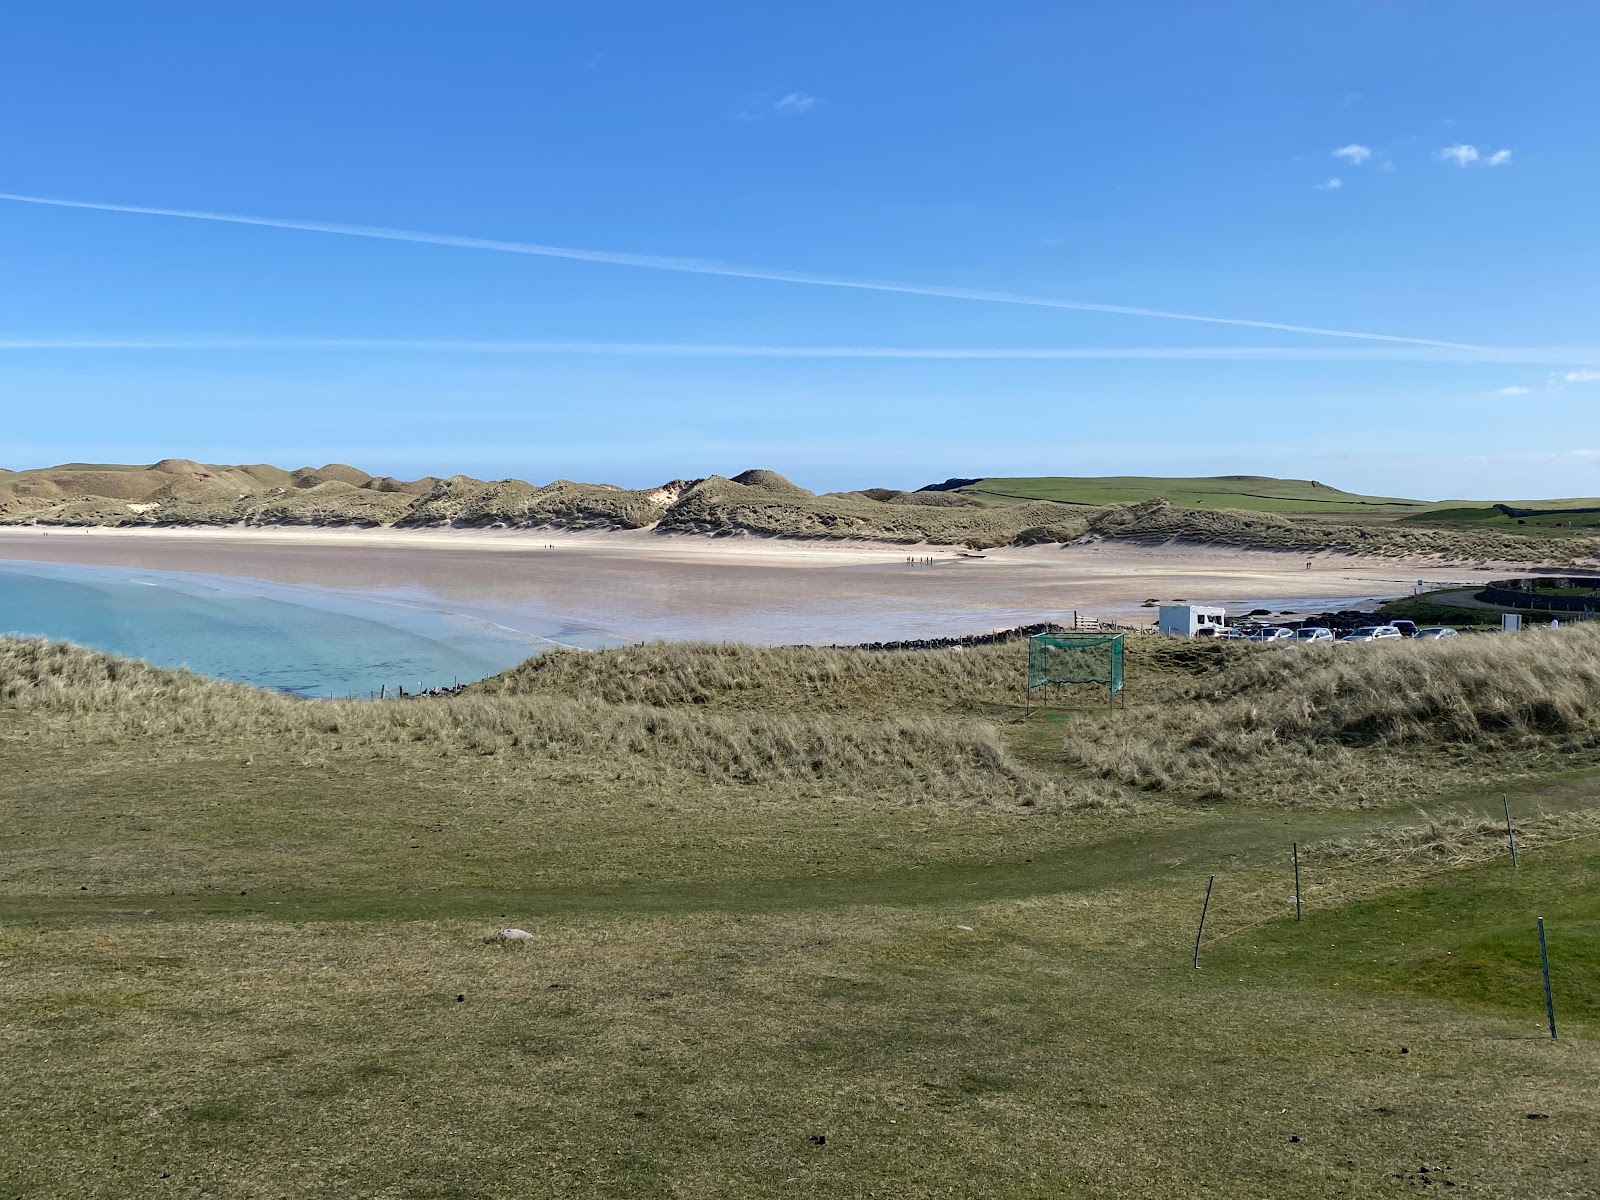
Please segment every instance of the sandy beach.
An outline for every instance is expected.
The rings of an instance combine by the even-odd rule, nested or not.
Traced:
[[[1145,599],[1220,603],[1235,609],[1312,610],[1407,594],[1417,584],[1480,583],[1505,572],[1505,567],[1465,567],[1186,545],[1144,546],[1113,542],[1003,549],[968,558],[958,548],[660,536],[643,531],[600,533],[300,529],[92,530],[0,530],[0,559],[98,565],[219,575],[420,599],[464,612],[581,626],[621,640],[696,638],[781,643],[851,642],[959,634],[1078,615],[1140,625],[1154,620]]]

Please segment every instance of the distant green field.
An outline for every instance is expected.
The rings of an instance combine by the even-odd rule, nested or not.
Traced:
[[[1400,518],[1403,523],[1437,527],[1448,526],[1500,530],[1528,535],[1563,536],[1600,529],[1600,500],[1578,499],[1507,504],[1515,513],[1508,513],[1490,504],[1453,501],[1423,512],[1405,515]],[[1595,511],[1572,511],[1590,508]]]
[[[1426,509],[1428,501],[1354,494],[1313,481],[1254,476],[1228,476],[1195,478],[1129,477],[999,477],[982,479],[958,490],[993,502],[1016,503],[1043,500],[1090,506],[1163,498],[1183,507],[1226,508],[1280,512],[1368,512],[1385,509],[1399,513]]]
[[[1088,507],[1161,498],[1184,508],[1245,510],[1294,514],[1335,514],[1362,523],[1398,523],[1428,527],[1502,531],[1527,536],[1562,537],[1587,536],[1600,527],[1600,499],[1571,498],[1506,502],[1483,500],[1429,501],[1351,493],[1314,481],[1257,476],[1175,477],[989,477],[958,488],[960,492],[994,503],[1016,505],[1043,500]]]

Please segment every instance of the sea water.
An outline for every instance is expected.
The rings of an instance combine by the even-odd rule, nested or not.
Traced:
[[[308,697],[344,696],[448,686],[487,677],[556,645],[596,646],[617,643],[603,631],[568,625],[557,628],[509,613],[462,610],[421,592],[362,593],[191,573],[0,560],[0,632],[72,641],[91,648]]]

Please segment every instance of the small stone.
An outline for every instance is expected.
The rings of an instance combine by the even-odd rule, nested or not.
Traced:
[[[973,927],[963,924],[959,924],[954,927],[961,931],[973,931]]]
[[[816,1134],[811,1136],[809,1140],[812,1144],[820,1146],[826,1144],[827,1139],[826,1135]]]
[[[464,994],[458,994],[455,999],[458,1003],[465,1001]]]
[[[503,943],[520,943],[534,940],[534,935],[525,930],[513,927],[507,927],[499,930],[494,934],[484,940],[486,944]]]

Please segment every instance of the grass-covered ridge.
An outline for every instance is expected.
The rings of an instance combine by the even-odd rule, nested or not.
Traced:
[[[7,1049],[0,1176],[17,1196],[217,1195],[454,1197],[1183,1196],[1370,1195],[1449,1184],[1485,1195],[1583,1195],[1590,1186],[1600,1012],[1600,784],[1593,769],[1597,639],[1563,631],[1335,655],[1142,638],[1128,644],[1128,710],[1085,709],[1063,723],[1021,717],[1022,645],[906,653],[688,645],[550,654],[454,697],[382,702],[309,702],[34,640],[0,639],[0,1024]],[[1549,922],[1564,1038],[1542,1042],[1533,913]],[[1510,791],[1525,852],[1516,872],[1496,853],[1500,791]],[[1188,965],[1207,876],[1217,876],[1199,973]],[[1289,840],[1301,842],[1306,922],[1292,920]],[[527,945],[484,941],[506,925],[533,933]],[[1148,759],[1164,776],[1123,777]]]
[[[1186,508],[1221,508],[1244,511],[1324,513],[1421,510],[1428,506],[1426,501],[1363,495],[1344,491],[1319,482],[1256,476],[1225,476],[1201,478],[1126,477],[989,477],[957,487],[956,493],[1010,504],[1041,500],[1092,507],[1145,502],[1158,499]]]
[[[0,474],[0,525],[173,527],[317,525],[366,527],[603,530],[651,529],[662,534],[819,539],[987,547],[1063,543],[1088,538],[1156,543],[1174,541],[1290,551],[1563,564],[1600,560],[1600,544],[1586,518],[1490,520],[1476,508],[1447,508],[1440,519],[1419,502],[1353,495],[1310,481],[1241,477],[1207,479],[978,480],[964,487],[904,491],[882,488],[818,495],[769,470],[754,470],[635,489],[559,480],[541,486],[515,479],[485,481],[463,476],[400,481],[339,464],[288,471],[268,466],[212,466],[172,458],[145,468],[84,464]]]
[[[1150,791],[1296,804],[1423,802],[1485,773],[1528,773],[1600,761],[1600,628],[1589,625],[1510,636],[1480,635],[1435,643],[1405,643],[1364,648],[1337,645],[1249,655],[1189,686],[1185,703],[1166,705],[1138,723],[1101,725],[1087,735],[1069,734],[1068,751],[1079,764],[1106,778]]]

